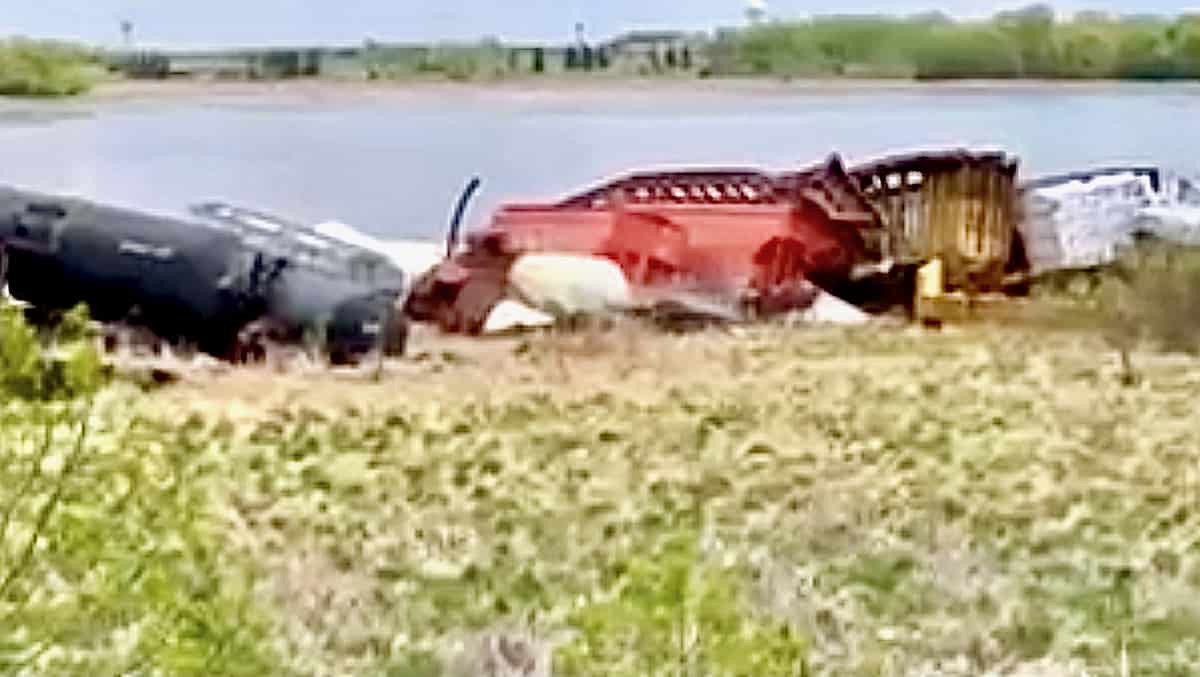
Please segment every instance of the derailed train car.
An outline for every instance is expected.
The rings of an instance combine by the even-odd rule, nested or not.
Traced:
[[[124,322],[144,327],[166,341],[187,343],[218,358],[235,360],[245,353],[246,329],[256,324],[270,327],[274,335],[287,339],[323,329],[330,357],[343,362],[376,347],[402,347],[407,322],[393,310],[407,283],[403,273],[374,253],[331,240],[279,220],[252,219],[253,215],[210,207],[207,220],[190,221],[94,203],[77,198],[48,195],[6,187],[0,190],[0,268],[11,295],[41,311],[63,310],[85,302],[94,319],[103,322]],[[367,265],[372,275],[356,275],[356,265]]]
[[[1021,185],[1023,213],[1020,229],[1027,245],[1030,267],[1034,274],[1096,268],[1112,264],[1143,235],[1186,246],[1200,246],[1200,182],[1176,171],[1151,165],[1102,166],[1088,170],[1041,177]]]
[[[1024,247],[1017,225],[1021,215],[1016,181],[1018,161],[1002,153],[970,153],[960,150],[939,153],[919,153],[890,157],[853,167],[852,174],[879,215],[879,238],[871,241],[870,257],[905,263],[922,263],[938,257],[944,264],[944,285],[948,288],[965,288],[990,291],[1001,290],[1009,276],[1026,268]]]
[[[406,307],[413,319],[434,322],[449,331],[480,333],[490,310],[505,296],[508,272],[521,256],[550,252],[596,257],[618,265],[637,295],[650,300],[672,291],[693,290],[732,302],[747,319],[793,310],[813,301],[812,284],[874,310],[912,303],[917,268],[934,258],[944,261],[945,287],[990,290],[1003,287],[1009,274],[1025,266],[1016,227],[1016,161],[1004,155],[953,151],[899,156],[847,168],[836,154],[811,169],[775,174],[749,168],[709,168],[628,174],[551,203],[512,203],[501,206],[483,229],[469,235],[465,250],[454,253],[456,238],[452,235],[447,260],[417,281]]]
[[[344,362],[377,348],[391,355],[402,354],[407,336],[407,320],[395,307],[409,286],[408,274],[382,253],[318,232],[313,228],[256,210],[217,202],[208,202],[191,206],[191,213],[210,224],[236,233],[244,247],[283,267],[282,271],[262,293],[266,309],[262,319],[296,340],[298,333],[321,326],[325,329],[324,339],[335,362]]]
[[[863,232],[877,222],[876,215],[848,175],[837,156],[809,171],[778,175],[742,167],[631,173],[550,203],[508,203],[499,209],[484,228],[469,235],[466,247],[417,281],[406,306],[413,319],[435,322],[449,332],[480,333],[489,312],[505,296],[508,270],[522,255],[556,253],[602,258],[618,266],[634,292],[635,302],[647,303],[678,292],[698,293],[750,315],[769,314],[805,293],[797,288],[805,277],[828,280],[847,276],[863,252]]]

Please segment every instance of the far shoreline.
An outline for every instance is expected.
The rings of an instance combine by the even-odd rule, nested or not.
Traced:
[[[92,91],[70,100],[91,102],[228,98],[286,99],[312,102],[386,98],[442,99],[484,97],[511,97],[544,99],[594,97],[605,99],[622,96],[727,98],[743,96],[815,96],[896,93],[930,94],[1017,93],[1200,93],[1200,81],[1041,80],[1021,79],[919,81],[915,80],[834,78],[822,79],[738,78],[565,78],[551,77],[461,81],[439,80],[361,80],[305,79],[266,81],[207,80],[118,80],[99,83]]]

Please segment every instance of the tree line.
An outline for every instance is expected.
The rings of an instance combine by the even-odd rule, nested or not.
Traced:
[[[712,76],[806,78],[837,77],[920,79],[1067,79],[1178,80],[1200,79],[1200,13],[1173,17],[1142,15],[1116,17],[1085,11],[1060,21],[1049,6],[1041,4],[998,14],[984,21],[955,21],[938,12],[909,16],[825,16],[803,21],[776,21],[722,34],[694,56],[708,62],[700,73]],[[70,44],[15,38],[0,41],[0,95],[37,96],[66,96],[82,93],[105,75],[98,51]],[[417,63],[368,60],[368,71],[376,77],[398,77],[407,74],[440,74],[453,80],[504,76],[510,70],[501,44],[487,44],[467,49],[435,50]]]
[[[1034,5],[1023,9],[1001,13],[986,21],[956,22],[939,13],[902,17],[866,16],[826,16],[805,21],[773,22],[739,31],[731,37],[717,42],[712,55],[712,74],[796,77],[843,77],[931,79],[1008,78],[1161,80],[1200,78],[1200,14],[1175,17],[1143,16],[1114,17],[1087,11],[1064,21],[1057,20],[1054,11],[1046,5]]]

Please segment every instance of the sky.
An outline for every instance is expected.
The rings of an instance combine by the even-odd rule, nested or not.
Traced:
[[[104,45],[120,44],[120,20],[133,21],[135,42],[149,46],[214,46],[313,43],[359,44],[368,37],[381,41],[475,40],[490,35],[509,41],[554,41],[571,39],[576,22],[584,22],[589,38],[603,39],[628,29],[674,28],[700,30],[741,23],[747,0],[0,0],[0,34],[75,40]],[[905,14],[937,9],[955,17],[980,17],[1026,5],[1030,1],[953,0],[769,0],[770,15],[785,18],[812,14],[875,12]],[[1124,13],[1178,13],[1200,6],[1200,0],[1053,0],[1049,3],[1058,11],[1094,9]]]

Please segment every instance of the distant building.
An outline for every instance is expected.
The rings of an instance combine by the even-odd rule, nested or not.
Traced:
[[[536,74],[554,74],[563,73],[574,69],[575,65],[573,60],[577,50],[573,47],[538,45],[520,45],[506,47],[507,59],[507,70],[511,73],[521,75]]]
[[[354,80],[367,79],[370,74],[365,55],[369,53],[369,48],[361,48],[353,47],[349,48],[323,50],[319,56],[318,72],[321,76],[337,79]]]
[[[315,48],[303,49],[231,49],[155,51],[151,50],[126,51],[110,57],[110,66],[130,77],[143,78],[247,79],[274,79],[314,76],[320,74],[322,50]]]
[[[412,44],[388,44],[371,42],[359,54],[360,67],[367,78],[372,79],[425,73],[433,67],[439,48],[430,45]]]
[[[634,31],[618,37],[607,43],[604,48],[609,64],[608,69],[618,73],[634,75],[648,75],[672,72],[697,72],[706,65],[705,41],[702,37],[678,31]]]
[[[635,75],[702,72],[710,62],[708,36],[676,31],[634,31],[600,44],[587,44],[580,26],[575,41],[567,44],[528,44],[504,45],[494,40],[468,44],[393,44],[370,41],[347,47],[268,48],[180,50],[127,49],[108,54],[109,68],[135,78],[273,79],[322,76],[344,79],[373,79],[437,73],[456,78],[596,72]]]

